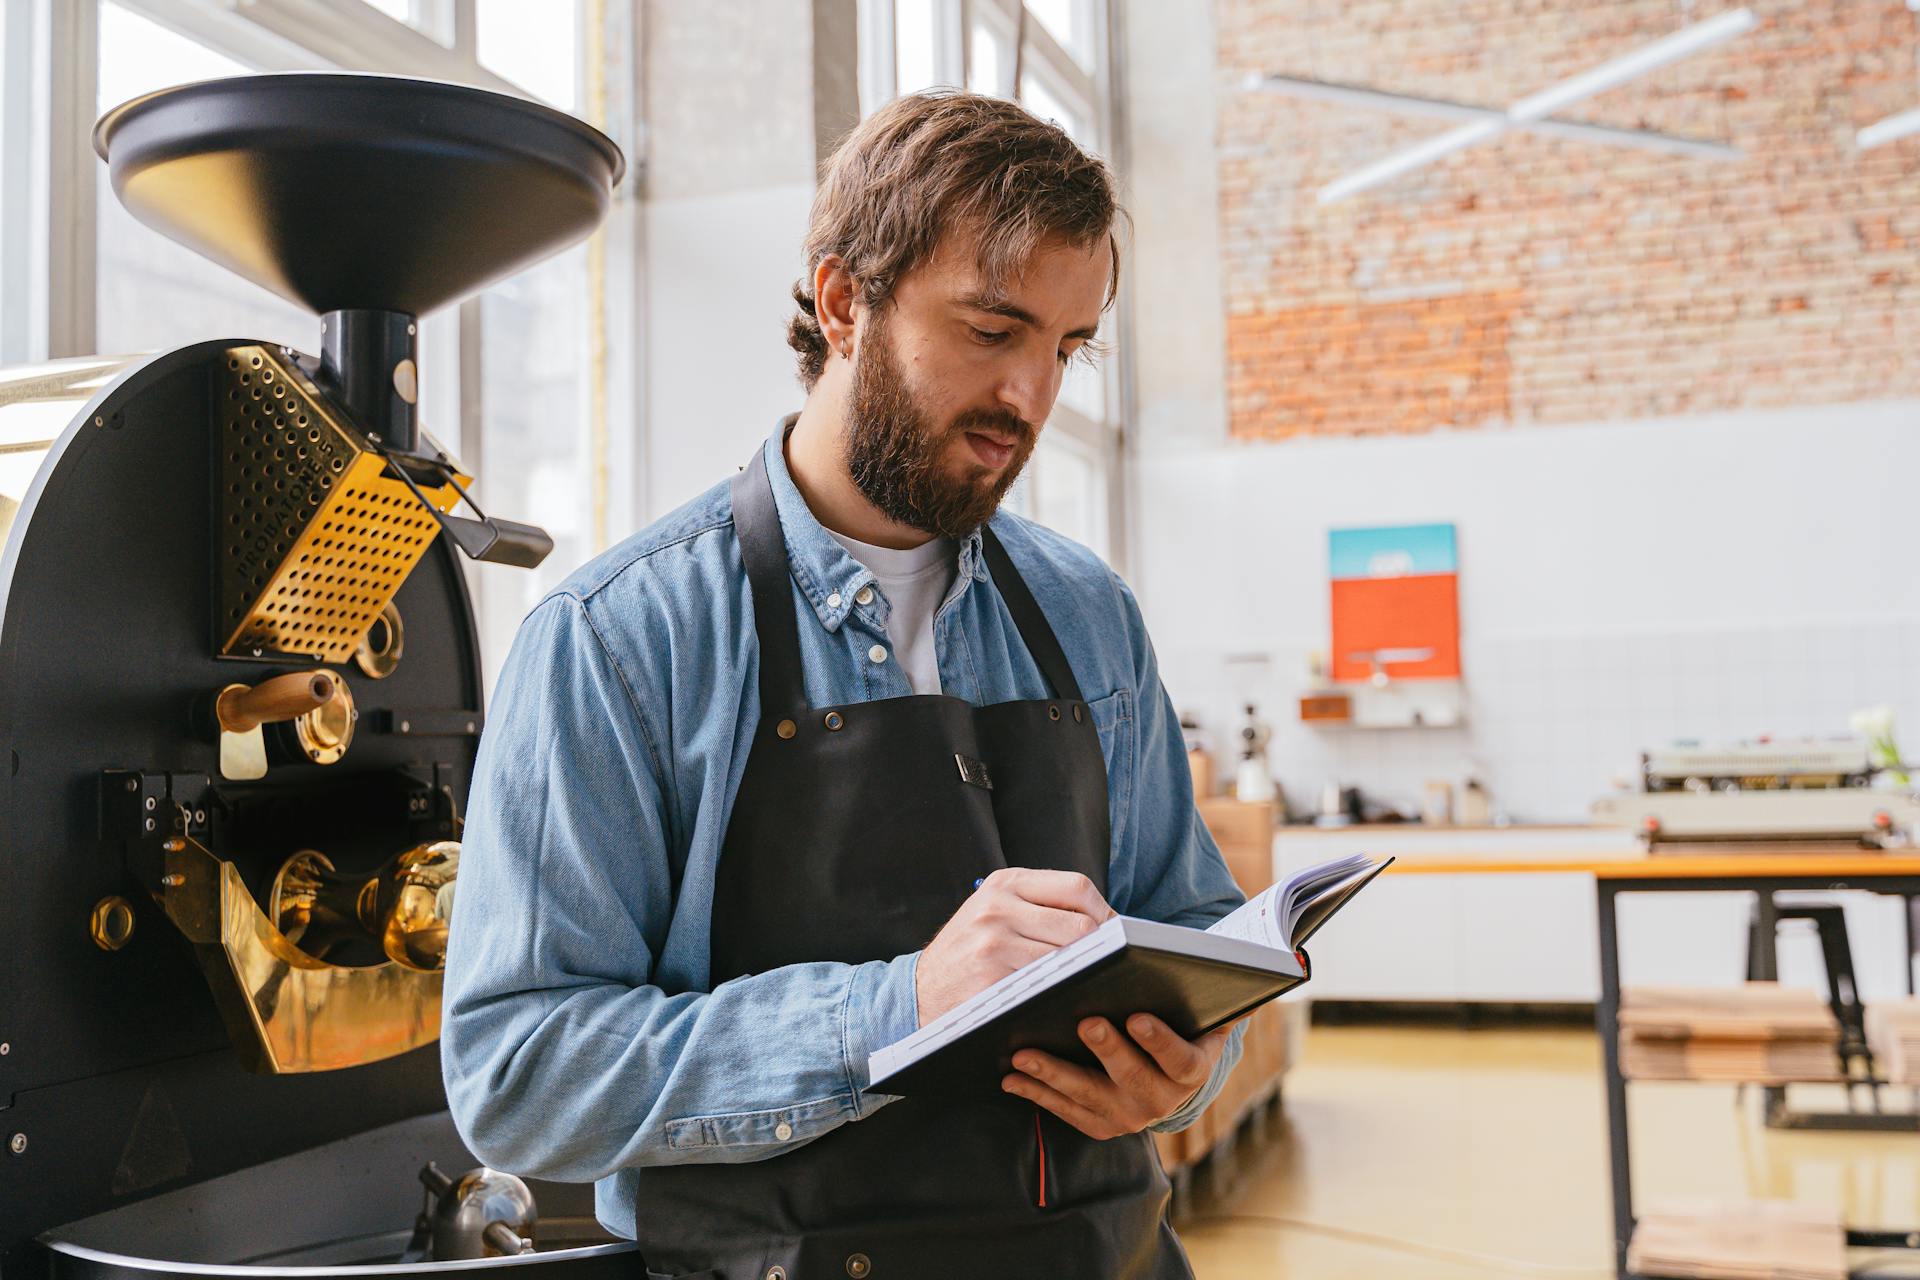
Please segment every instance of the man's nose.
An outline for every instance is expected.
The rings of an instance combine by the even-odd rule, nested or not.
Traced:
[[[1023,359],[1007,373],[999,389],[999,401],[1026,422],[1036,427],[1046,422],[1059,389],[1060,363],[1047,352],[1038,357]]]

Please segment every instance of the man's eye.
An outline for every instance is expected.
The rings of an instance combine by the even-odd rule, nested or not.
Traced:
[[[984,330],[974,326],[969,326],[974,339],[984,345],[995,345],[1004,340],[1008,335],[1006,331],[996,331]]]

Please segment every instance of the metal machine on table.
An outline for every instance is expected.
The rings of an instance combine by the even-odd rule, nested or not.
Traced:
[[[295,1265],[349,1275],[490,1256],[496,1265],[568,1268],[585,1280],[639,1269],[630,1245],[608,1242],[592,1221],[586,1188],[544,1188],[545,1222],[519,1181],[473,1166],[446,1113],[436,1049],[447,924],[457,880],[460,818],[482,725],[482,679],[472,610],[457,556],[532,567],[553,545],[541,530],[482,514],[459,467],[417,423],[416,317],[581,239],[604,217],[625,162],[608,138],[557,111],[478,89],[385,77],[293,75],[206,82],[145,96],[109,112],[94,134],[120,199],[147,224],[324,317],[318,355],[244,338],[201,342],[153,356],[70,360],[0,374],[0,1012],[0,1275],[58,1277],[268,1274]]]
[[[1909,847],[1920,833],[1920,797],[1910,788],[1887,790],[1873,785],[1881,772],[1865,739],[1850,734],[1824,738],[1764,739],[1715,747],[1687,740],[1642,755],[1641,790],[1605,796],[1593,805],[1596,821],[1634,827],[1654,854],[1759,848],[1812,854]],[[1848,1078],[1866,1086],[1870,1111],[1856,1111],[1853,1087],[1847,1090],[1847,1112],[1799,1112],[1788,1106],[1785,1088],[1766,1088],[1768,1124],[1782,1128],[1915,1130],[1920,1124],[1913,1112],[1882,1113],[1878,1074],[1867,1040],[1845,914],[1841,906],[1820,896],[1786,902],[1758,893],[1750,921],[1746,973],[1749,980],[1777,979],[1777,934],[1784,921],[1812,924],[1820,946],[1828,1001],[1842,1030],[1837,1052]],[[1916,901],[1902,898],[1909,993],[1913,989]]]
[[[1680,845],[1792,843],[1799,846],[1831,845],[1836,848],[1886,847],[1910,842],[1920,822],[1920,799],[1911,790],[1889,791],[1871,787],[1877,771],[1864,740],[1854,736],[1793,740],[1763,739],[1717,747],[1686,741],[1642,754],[1641,790],[1614,793],[1594,802],[1595,821],[1637,829],[1654,852]]]

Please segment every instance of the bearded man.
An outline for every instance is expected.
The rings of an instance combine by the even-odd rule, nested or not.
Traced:
[[[1236,1032],[1185,1040],[1149,1016],[1080,1025],[1097,1070],[1028,1050],[973,1100],[869,1096],[867,1056],[1116,913],[1204,927],[1241,900],[1196,814],[1178,727],[1132,594],[1094,554],[999,507],[1050,415],[1066,363],[1087,353],[1117,284],[1119,213],[1111,173],[1058,129],[999,99],[939,92],[897,99],[860,124],[835,153],[816,196],[790,337],[808,395],[736,476],[580,569],[526,618],[503,673],[475,772],[447,972],[443,1049],[450,1106],[474,1152],[494,1167],[565,1180],[596,1180],[604,1225],[639,1241],[650,1273],[769,1280],[823,1277],[1188,1276],[1189,1266],[1167,1219],[1168,1185],[1146,1131],[1182,1128],[1211,1100],[1239,1054]]]

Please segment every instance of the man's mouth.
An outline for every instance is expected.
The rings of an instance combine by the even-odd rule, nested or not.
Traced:
[[[966,431],[966,437],[975,455],[981,463],[991,469],[997,470],[1005,466],[1013,457],[1018,443],[1017,439],[976,431]]]

